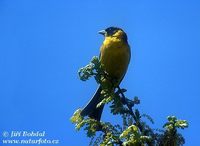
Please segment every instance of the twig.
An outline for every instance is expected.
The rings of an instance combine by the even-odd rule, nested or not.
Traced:
[[[119,86],[117,86],[117,88],[119,91],[122,97],[122,103],[126,105],[127,105],[128,108],[131,116],[132,116],[135,121],[135,122],[138,127],[140,131],[140,132],[144,132],[145,135],[146,132],[144,131],[146,131],[141,124],[139,119],[137,119],[136,115],[134,113],[132,108],[134,105],[134,103],[132,102],[130,102],[130,100],[126,98],[124,94]],[[152,146],[154,145],[150,142],[148,142],[146,143],[150,146]]]

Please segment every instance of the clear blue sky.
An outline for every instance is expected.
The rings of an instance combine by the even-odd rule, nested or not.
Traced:
[[[158,0],[152,1],[146,0],[142,1],[130,0],[125,1],[111,0],[84,0],[86,1],[78,0],[48,0],[44,1],[34,0],[24,0],[12,1],[0,0],[0,117],[0,131],[24,130],[31,131],[44,130],[47,134],[46,138],[56,138],[60,140],[60,146],[68,145],[72,145],[76,146],[80,145],[87,146],[89,141],[84,132],[85,131],[75,132],[74,125],[70,123],[69,119],[76,109],[85,105],[94,92],[97,85],[93,79],[87,82],[80,81],[77,74],[77,70],[88,63],[93,56],[99,54],[99,48],[104,38],[96,32],[109,26],[117,26],[122,28],[127,32],[132,52],[132,59],[126,76],[121,86],[128,90],[127,96],[131,98],[137,96],[141,99],[141,103],[139,107],[140,111],[151,115],[155,121],[154,127],[161,128],[165,120],[168,115],[175,115],[179,118],[189,120],[190,128],[180,132],[186,137],[186,146],[194,146],[198,144],[200,138],[199,134],[200,90],[200,2],[197,0],[184,1],[180,0],[174,1],[175,0],[162,1]],[[107,107],[102,118],[104,120],[110,120],[114,122],[121,119],[110,115]]]

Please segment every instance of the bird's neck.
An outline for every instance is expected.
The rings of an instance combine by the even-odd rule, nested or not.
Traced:
[[[114,45],[121,45],[125,43],[123,39],[118,37],[106,37],[103,43],[105,43],[103,44],[107,46]]]

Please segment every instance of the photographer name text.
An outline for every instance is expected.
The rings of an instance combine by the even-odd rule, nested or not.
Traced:
[[[10,136],[11,137],[44,137],[45,135],[45,131],[11,131]]]

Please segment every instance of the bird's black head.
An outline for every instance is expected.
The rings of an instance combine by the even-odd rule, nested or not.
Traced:
[[[115,37],[123,39],[125,41],[127,41],[127,36],[125,32],[120,28],[116,27],[109,27],[104,30],[100,31],[99,30],[99,34],[101,34],[105,36],[106,37]]]

